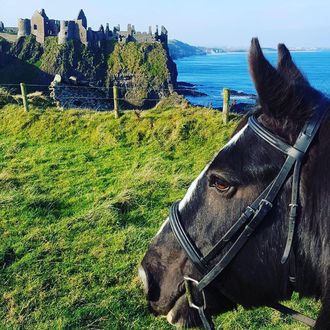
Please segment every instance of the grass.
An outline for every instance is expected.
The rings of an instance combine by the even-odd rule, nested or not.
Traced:
[[[73,110],[61,112],[54,109],[36,110],[26,113],[18,106],[6,106],[0,112],[0,244],[0,329],[172,329],[163,319],[156,318],[148,313],[140,284],[137,277],[137,267],[151,240],[166,216],[171,202],[182,197],[190,183],[216,151],[226,142],[237,123],[238,118],[233,116],[227,126],[222,125],[220,113],[212,110],[195,108],[181,109],[162,108],[144,112],[140,118],[133,112],[127,112],[118,120],[114,120],[112,114]],[[282,319],[278,313],[266,308],[249,311],[239,310],[217,317],[217,325],[221,321],[223,329],[306,329],[290,319]],[[298,300],[296,296],[289,304],[312,316],[316,316],[320,304],[311,300]]]

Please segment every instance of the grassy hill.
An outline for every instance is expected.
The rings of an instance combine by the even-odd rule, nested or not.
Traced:
[[[169,51],[171,56],[174,60],[185,57],[201,55],[206,55],[206,52],[201,49],[198,47],[192,46],[186,43],[184,43],[178,40],[172,39],[173,40],[169,40],[168,47],[169,45]]]
[[[163,319],[155,318],[148,313],[140,284],[137,277],[137,267],[148,246],[149,242],[168,213],[168,208],[173,201],[182,197],[190,183],[213,155],[228,139],[239,118],[234,116],[229,124],[224,127],[219,113],[213,110],[193,108],[184,109],[162,108],[144,112],[140,118],[133,112],[127,112],[118,120],[114,120],[113,114],[74,110],[63,112],[54,109],[36,110],[26,113],[20,107],[7,106],[0,110],[0,329],[172,329]],[[224,329],[306,329],[289,319],[283,321],[278,313],[266,308],[247,312],[241,309],[218,318]],[[319,306],[311,300],[295,300],[289,304],[315,317]]]
[[[18,39],[14,44],[0,37],[0,84],[18,84],[23,82],[34,86],[29,87],[30,91],[48,90],[48,86],[56,74],[61,75],[66,82],[72,75],[78,79],[78,84],[86,82],[99,87],[118,85],[120,97],[125,99],[126,107],[131,109],[142,108],[147,109],[152,107],[164,96],[168,95],[176,87],[177,71],[176,65],[170,57],[166,45],[159,43],[139,43],[131,42],[123,44],[113,41],[102,41],[99,46],[87,46],[73,39],[62,45],[58,45],[58,37],[47,37],[43,46],[37,42],[34,35]]]

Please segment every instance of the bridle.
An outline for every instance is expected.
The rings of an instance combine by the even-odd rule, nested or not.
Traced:
[[[211,250],[207,255],[203,256],[184,228],[180,220],[179,201],[171,205],[169,220],[171,228],[177,240],[192,263],[203,277],[198,281],[190,277],[184,277],[186,293],[190,307],[197,309],[205,329],[215,329],[211,317],[206,309],[206,302],[204,289],[214,281],[227,267],[243,247],[273,207],[274,202],[285,183],[292,174],[292,180],[291,201],[289,205],[288,233],[281,263],[285,264],[292,253],[292,245],[299,205],[299,191],[300,177],[303,159],[320,127],[322,121],[326,114],[326,106],[319,106],[300,132],[293,147],[259,123],[257,118],[253,115],[248,118],[248,127],[259,137],[278,150],[286,155],[286,160],[276,177],[267,187],[243,212],[239,218]],[[312,327],[316,321],[277,303],[270,306],[284,313],[290,314],[300,321]],[[211,265],[211,261],[220,254],[231,242],[229,248],[215,265]],[[194,299],[196,292],[199,297],[197,303]]]

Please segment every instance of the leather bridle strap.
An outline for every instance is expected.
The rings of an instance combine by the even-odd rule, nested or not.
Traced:
[[[250,128],[254,131],[254,133],[278,150],[296,159],[301,159],[304,155],[304,153],[295,146],[292,146],[288,144],[279,137],[275,135],[269,131],[265,128],[258,122],[256,117],[252,115],[248,119],[248,124]]]
[[[253,215],[257,212],[258,207],[260,203],[265,197],[271,187],[271,183],[254,201],[254,202],[245,209],[239,218],[234,224],[221,239],[203,259],[204,261],[209,262],[215,258],[218,254],[235,236]]]
[[[285,249],[281,261],[282,264],[286,263],[290,253],[292,245],[296,221],[299,205],[298,206],[300,176],[303,157],[306,153],[315,136],[326,113],[326,107],[321,105],[314,113],[310,120],[305,124],[298,137],[294,146],[293,147],[289,145],[280,138],[274,135],[261,125],[253,115],[248,119],[249,127],[260,137],[277,149],[288,155],[288,157],[292,157],[296,159],[293,174],[291,199],[289,217],[289,223],[288,234]],[[325,102],[324,99],[321,103]]]
[[[175,236],[179,243],[184,249],[190,260],[199,271],[201,273],[206,273],[209,269],[203,259],[202,255],[193,242],[182,226],[179,216],[179,201],[172,204],[170,211],[170,218],[169,216],[171,228]]]

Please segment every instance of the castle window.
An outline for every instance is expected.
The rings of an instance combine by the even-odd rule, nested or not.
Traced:
[[[65,25],[66,26],[68,26],[68,22],[66,20]]]
[[[37,30],[37,26],[38,25],[34,24],[34,30]]]
[[[66,30],[65,35],[68,35],[68,32]]]

